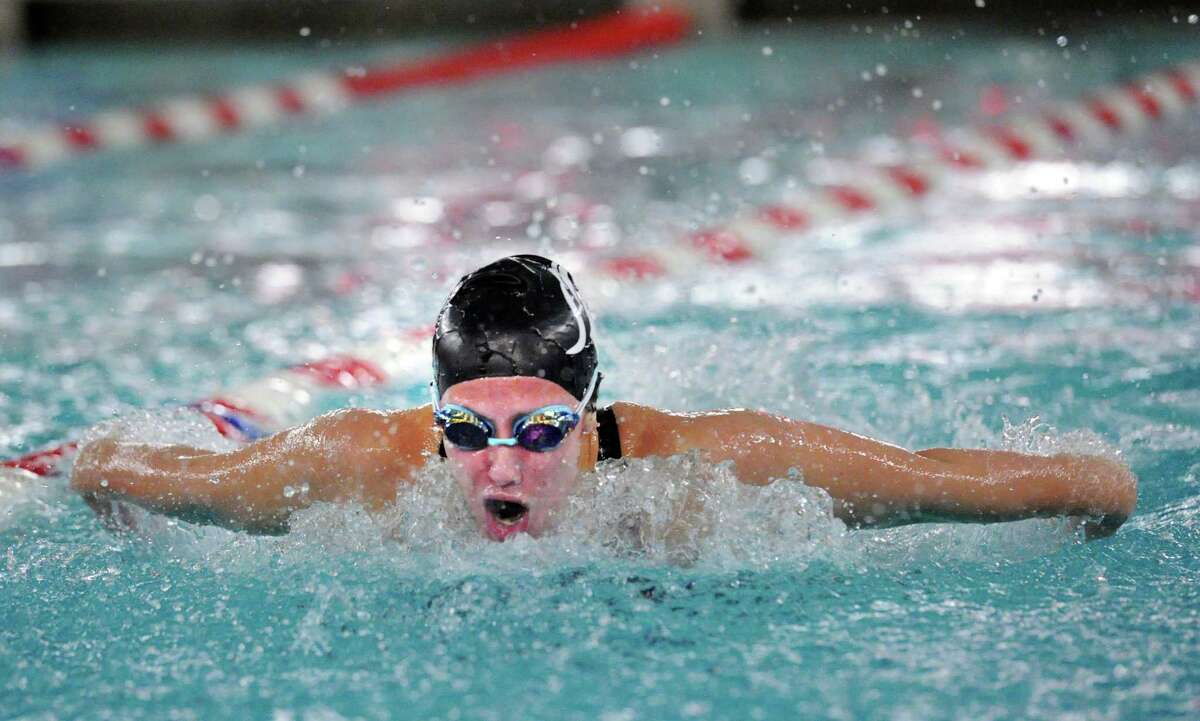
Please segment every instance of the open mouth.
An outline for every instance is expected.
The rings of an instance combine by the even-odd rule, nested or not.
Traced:
[[[528,512],[528,507],[519,502],[496,499],[488,499],[483,502],[486,510],[500,523],[507,526],[516,525]]]

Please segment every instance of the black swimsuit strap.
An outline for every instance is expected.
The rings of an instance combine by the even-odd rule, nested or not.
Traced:
[[[618,425],[614,412],[611,407],[597,409],[597,427],[599,438],[599,444],[598,461],[617,459],[622,458],[622,453]]]
[[[599,438],[599,447],[597,461],[612,460],[622,458],[622,452],[618,426],[614,412],[611,407],[597,409],[597,427]],[[438,454],[441,458],[446,458],[444,439],[439,441]]]

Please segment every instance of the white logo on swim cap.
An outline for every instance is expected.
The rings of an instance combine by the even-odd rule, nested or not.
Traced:
[[[566,271],[556,262],[551,261],[549,269],[555,276],[559,283],[566,301],[577,323],[579,330],[577,342],[565,352],[569,355],[574,355],[584,350],[588,341],[588,325],[585,314],[586,310],[582,299],[578,294],[578,290],[566,275]]]

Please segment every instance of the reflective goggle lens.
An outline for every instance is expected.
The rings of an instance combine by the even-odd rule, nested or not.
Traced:
[[[489,422],[467,409],[456,406],[448,406],[435,413],[436,422],[443,428],[445,439],[458,448],[469,451],[479,451],[490,445],[518,445],[527,450],[535,452],[546,452],[557,447],[578,422],[578,416],[568,408],[561,406],[553,406],[541,409],[517,421],[514,426],[515,439],[496,439],[494,429]]]
[[[520,446],[530,451],[539,452],[548,451],[558,446],[564,439],[569,428],[565,429],[555,425],[539,423],[525,426],[517,436],[517,441]]]
[[[454,445],[465,450],[474,451],[481,450],[488,445],[487,441],[490,435],[484,428],[467,422],[458,421],[446,423],[443,427],[445,438]]]

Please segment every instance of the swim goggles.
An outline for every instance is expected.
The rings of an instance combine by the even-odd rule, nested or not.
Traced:
[[[456,447],[466,451],[478,451],[490,446],[517,446],[533,452],[548,452],[559,446],[571,431],[580,423],[584,409],[594,390],[599,378],[598,368],[594,373],[581,402],[573,409],[564,405],[552,405],[539,408],[515,420],[513,424],[513,438],[497,438],[495,426],[490,420],[465,407],[452,404],[441,405],[435,386],[431,382],[430,387],[436,425],[442,428],[445,439]]]

